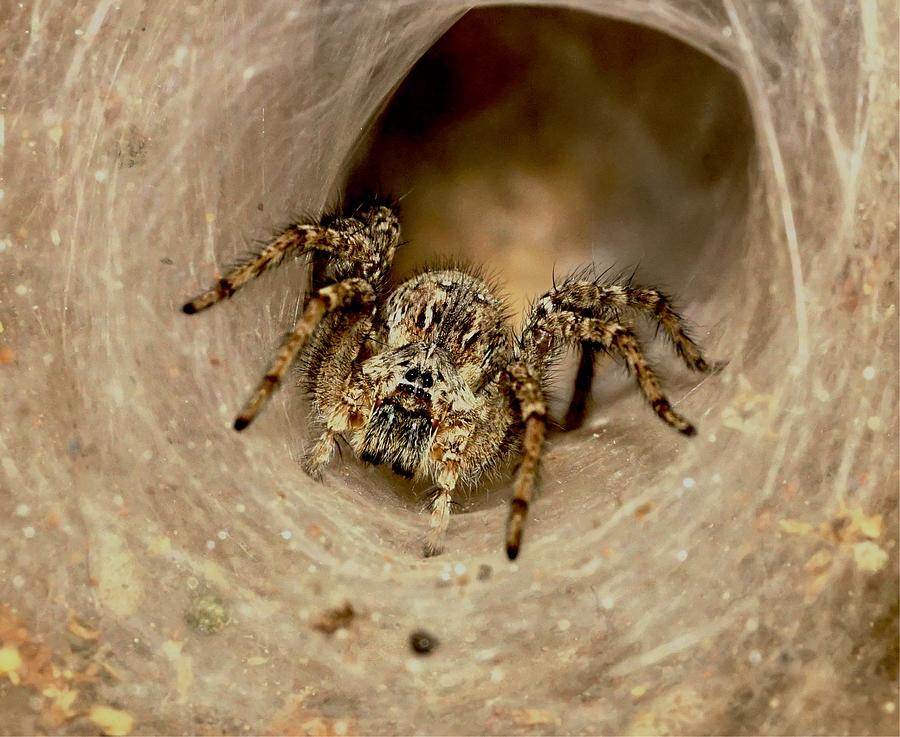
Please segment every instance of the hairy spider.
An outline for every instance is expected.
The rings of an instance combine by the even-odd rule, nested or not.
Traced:
[[[703,373],[711,370],[666,296],[658,290],[575,275],[547,292],[531,306],[518,336],[509,327],[504,297],[474,269],[461,267],[426,270],[389,290],[391,263],[399,243],[400,225],[394,205],[370,203],[345,216],[331,215],[314,222],[290,224],[252,256],[232,268],[208,290],[185,304],[182,311],[191,315],[229,297],[255,277],[293,257],[309,256],[309,286],[301,316],[282,344],[259,385],[233,423],[236,430],[247,428],[301,353],[302,382],[312,398],[313,425],[321,434],[302,460],[304,471],[319,480],[341,437],[365,463],[389,465],[400,476],[430,479],[435,485],[430,501],[431,519],[424,547],[426,557],[442,552],[455,488],[476,483],[486,470],[495,469],[512,454],[520,454],[506,530],[506,551],[511,560],[519,553],[525,519],[533,493],[548,421],[544,387],[549,373],[567,346],[581,351],[574,392],[564,423],[567,430],[582,424],[598,352],[622,358],[659,418],[683,434],[694,435],[694,426],[672,409],[645,357],[626,316],[642,312],[660,325],[687,367]]]

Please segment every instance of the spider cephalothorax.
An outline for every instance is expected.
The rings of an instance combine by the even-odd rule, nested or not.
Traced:
[[[432,445],[436,433],[452,414],[472,410],[475,398],[446,351],[434,344],[419,342],[388,350],[365,361],[361,366],[362,383],[368,388],[365,405],[372,407],[366,421],[351,437],[351,445],[362,460],[377,465],[388,463],[396,473],[409,478],[427,473]]]
[[[496,286],[475,271],[458,266],[424,271],[389,291],[386,287],[401,228],[393,207],[375,203],[343,216],[332,215],[312,223],[290,225],[273,238],[259,253],[234,267],[208,291],[184,305],[184,313],[193,314],[231,295],[251,279],[293,257],[309,256],[310,282],[303,313],[234,424],[239,431],[248,426],[298,357],[304,384],[312,399],[312,423],[320,435],[302,460],[306,472],[319,479],[341,436],[364,462],[389,465],[397,475],[429,479],[437,486],[431,498],[431,526],[425,542],[425,555],[439,554],[443,547],[454,490],[461,484],[475,484],[485,471],[497,468],[513,453],[521,454],[507,526],[506,550],[511,559],[518,555],[524,522],[532,496],[547,425],[545,383],[563,348],[574,347],[580,351],[579,369],[565,425],[569,429],[582,423],[592,382],[596,353],[608,353],[623,359],[660,419],[686,435],[694,434],[694,426],[674,411],[663,393],[626,318],[640,312],[659,323],[688,367],[703,372],[711,370],[666,297],[658,290],[578,275],[551,289],[533,304],[517,337],[509,327],[505,303]]]

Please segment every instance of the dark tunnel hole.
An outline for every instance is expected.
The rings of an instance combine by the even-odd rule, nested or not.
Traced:
[[[396,272],[399,278],[421,265],[446,256],[480,263],[505,280],[517,314],[525,303],[548,288],[553,273],[564,274],[593,261],[597,266],[630,273],[673,290],[686,302],[710,297],[725,272],[737,266],[748,193],[748,171],[753,149],[753,129],[746,96],[738,78],[721,64],[685,43],[649,28],[577,11],[554,8],[497,7],[470,11],[425,52],[396,90],[361,143],[347,179],[345,195],[350,202],[378,190],[401,197],[406,246],[398,255]],[[728,242],[731,253],[717,248],[719,238]]]

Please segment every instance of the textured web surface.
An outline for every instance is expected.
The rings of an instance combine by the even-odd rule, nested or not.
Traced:
[[[511,92],[495,117],[468,117],[438,145],[398,134],[369,151],[362,132],[413,64],[462,14],[469,2],[124,3],[38,1],[6,4],[0,20],[0,409],[0,732],[581,733],[897,733],[897,31],[896,8],[886,1],[621,0],[569,2],[567,6],[660,30],[705,53],[715,64],[669,40],[643,41],[658,56],[609,51],[615,74],[589,76],[598,62],[565,23],[486,16],[507,49],[528,38],[539,70],[569,63],[571,76],[550,96]],[[296,461],[305,438],[302,403],[282,390],[252,430],[239,436],[228,426],[295,311],[303,267],[293,265],[205,315],[187,319],[177,308],[223,265],[296,211],[317,211],[339,191],[352,163],[358,187],[377,176],[393,185],[409,183],[409,265],[427,252],[476,254],[510,283],[514,302],[545,288],[554,261],[564,270],[588,257],[630,265],[677,291],[709,355],[731,361],[723,375],[698,383],[665,363],[673,400],[701,429],[690,442],[660,426],[622,377],[610,377],[584,430],[551,440],[523,554],[514,566],[502,556],[505,482],[463,500],[442,558],[418,557],[425,524],[416,491],[343,455],[320,486],[304,477]],[[545,152],[534,129],[535,100],[600,125],[593,138],[583,126]],[[409,648],[410,632],[429,631],[439,643],[426,658]],[[659,76],[671,51],[675,71],[696,62],[696,78]],[[473,132],[492,128],[501,144],[479,151]],[[747,96],[733,101],[723,68],[732,69]],[[610,104],[594,109],[589,81],[607,79],[597,94]],[[612,49],[623,25],[598,25]],[[753,127],[740,133],[740,106],[748,105]],[[581,239],[566,253],[552,245],[569,236]],[[679,104],[692,113],[681,134]],[[521,165],[526,149],[546,154]],[[616,174],[592,180],[586,169]]]

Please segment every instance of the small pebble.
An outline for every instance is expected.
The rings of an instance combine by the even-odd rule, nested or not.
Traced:
[[[687,560],[688,556],[688,552],[685,550],[681,550],[677,552],[676,557],[678,561],[683,562]]]
[[[876,369],[872,366],[867,366],[863,371],[863,378],[868,381],[872,380],[876,374]]]
[[[212,595],[204,595],[193,600],[184,612],[184,618],[187,624],[194,630],[203,634],[213,634],[220,631],[229,623],[230,619],[228,612],[221,601]]]
[[[761,653],[757,650],[752,650],[749,654],[748,658],[751,665],[759,665],[762,661],[762,657]]]
[[[25,538],[30,539],[35,536],[35,530],[31,525],[26,527],[22,528],[22,533]]]
[[[480,564],[477,574],[477,580],[484,581],[490,578],[492,574],[492,566],[485,564]]]
[[[292,537],[292,532],[289,530],[285,530],[280,533],[280,536],[285,540],[290,540]]]
[[[431,634],[423,630],[416,630],[410,636],[409,642],[412,649],[416,654],[425,655],[431,653],[439,644],[438,640]]]
[[[693,489],[696,485],[696,480],[691,477],[685,477],[682,482],[683,487],[687,489]]]

